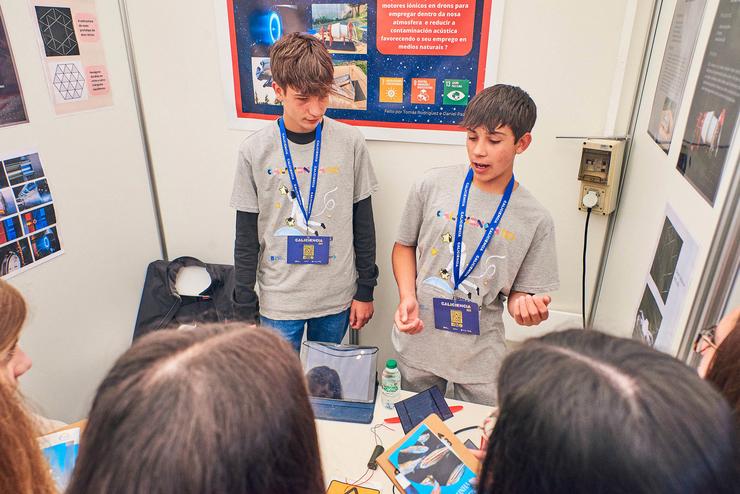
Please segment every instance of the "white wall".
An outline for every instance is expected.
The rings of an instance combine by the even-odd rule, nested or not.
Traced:
[[[128,0],[137,61],[140,72],[145,113],[152,143],[154,161],[170,258],[188,254],[210,262],[233,262],[234,213],[228,206],[238,145],[248,133],[228,129],[220,67],[216,29],[227,29],[215,23],[213,2],[188,0],[179,2],[161,1]],[[498,81],[523,86],[538,104],[539,119],[534,130],[534,143],[515,166],[517,177],[539,198],[555,218],[562,289],[554,295],[553,309],[566,313],[557,319],[580,319],[580,265],[584,214],[576,210],[578,190],[577,167],[580,155],[577,141],[555,141],[555,135],[600,135],[605,127],[622,38],[622,26],[629,0],[601,0],[588,3],[588,10],[580,1],[508,0],[505,9]],[[397,297],[389,256],[406,196],[413,181],[431,167],[467,160],[462,136],[459,146],[379,142],[367,143],[382,187],[374,199],[381,277],[376,293],[376,316],[362,333],[361,342],[380,345],[383,359],[390,354],[389,332]],[[618,105],[617,132],[625,132],[644,35],[649,22],[650,2],[639,2],[635,32],[627,32],[627,80],[622,92],[617,91]],[[607,219],[592,217],[589,253],[590,287],[594,282]]]
[[[714,207],[708,204],[676,169],[678,157],[699,72],[717,8],[718,0],[708,0],[675,129],[673,144],[667,156],[646,132],[656,86],[676,0],[664,0],[656,36],[654,51],[650,62],[645,91],[634,137],[634,147],[627,169],[619,214],[616,224],[595,321],[595,327],[622,336],[631,336],[635,318],[665,216],[666,203],[672,206],[699,247],[692,277],[678,323],[679,330],[668,353],[677,352],[711,242],[728,188],[733,169],[737,166],[740,147],[737,128],[734,141],[729,150],[722,180]]]
[[[108,109],[62,117],[55,116],[45,80],[35,32],[36,26],[27,1],[0,0],[31,123],[0,129],[0,153],[4,155],[35,149],[39,151],[55,202],[59,233],[66,254],[9,280],[27,297],[31,314],[19,343],[35,362],[32,370],[21,379],[23,393],[50,417],[75,421],[85,415],[96,387],[114,360],[129,345],[147,263],[160,256],[127,60],[116,2],[96,2],[102,37],[106,53],[115,106]]]

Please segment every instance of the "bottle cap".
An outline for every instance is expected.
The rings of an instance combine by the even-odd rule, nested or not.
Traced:
[[[397,368],[397,364],[396,360],[392,359],[388,359],[390,360],[387,360],[386,367],[390,369],[395,369]]]

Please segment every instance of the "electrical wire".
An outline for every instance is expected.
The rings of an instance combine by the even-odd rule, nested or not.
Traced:
[[[354,482],[347,482],[348,486],[347,490],[344,492],[349,492],[352,487],[359,487],[363,485],[372,480],[376,470],[373,470],[368,467],[364,473]],[[392,428],[383,423],[379,423],[370,428],[371,432],[374,436],[375,446],[384,446],[377,431],[379,428],[384,427],[392,431]],[[371,472],[369,477],[365,479],[365,476]]]
[[[454,435],[457,435],[463,432],[482,428],[479,426],[469,426],[460,429],[454,432]]]
[[[587,255],[587,246],[588,232],[589,222],[592,210],[592,208],[587,208],[587,214],[585,222],[584,236],[583,253],[582,283],[582,313],[583,329],[586,329],[586,277]]]

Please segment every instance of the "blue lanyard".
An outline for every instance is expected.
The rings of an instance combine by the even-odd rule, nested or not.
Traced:
[[[461,255],[462,247],[464,225],[466,221],[466,214],[470,189],[473,179],[474,173],[471,167],[464,182],[460,198],[458,212],[456,220],[456,228],[454,240],[453,274],[454,276],[455,290],[473,271],[480,261],[487,247],[492,239],[511,198],[515,182],[515,179],[513,175],[506,188],[496,211],[479,245],[462,274],[460,274]]]
[[[291,155],[283,119],[279,118],[278,123],[280,129],[281,141],[283,151],[287,170],[298,203],[306,223],[308,224],[313,207],[317,186],[320,156],[322,125],[321,121],[316,128],[314,147],[313,159],[311,171],[309,195],[307,209],[304,206]]]

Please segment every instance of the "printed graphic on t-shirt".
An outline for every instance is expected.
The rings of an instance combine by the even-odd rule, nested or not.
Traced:
[[[454,256],[454,241],[455,215],[444,214],[437,210],[434,220],[435,227],[439,226],[442,232],[428,254],[440,260],[445,259],[449,252],[449,260],[446,265],[441,265],[435,276],[431,276],[424,279],[423,284],[433,287],[449,297],[462,297],[470,300],[474,297],[480,297],[485,288],[496,274],[497,264],[506,259],[505,255],[490,254],[493,239],[479,263],[468,278],[464,279],[455,291],[453,270]],[[512,241],[517,237],[514,233],[497,227],[493,238],[499,237],[507,241]],[[464,271],[469,260],[465,241],[461,243],[460,272]],[[471,226],[476,226],[485,230],[489,225],[469,216],[465,224],[467,229]]]
[[[326,192],[317,191],[312,213],[308,222],[305,221],[296,193],[288,180],[285,184],[282,179],[277,183],[277,199],[274,206],[285,213],[279,216],[276,222],[274,236],[281,237],[311,235],[331,236],[331,213],[337,206],[335,197],[338,187],[332,187]],[[305,207],[307,207],[308,191],[306,186],[306,190],[301,192]],[[267,173],[272,175],[270,168]],[[339,167],[333,167],[337,172]],[[296,170],[302,169],[296,166]]]

